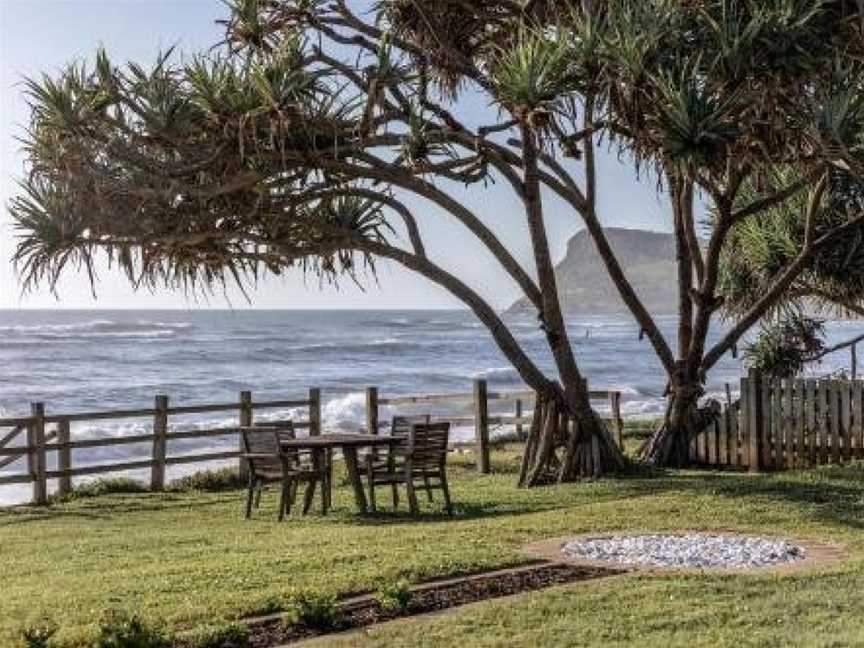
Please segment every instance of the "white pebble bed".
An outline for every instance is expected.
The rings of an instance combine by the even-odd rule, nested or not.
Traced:
[[[564,544],[562,551],[570,558],[630,565],[682,568],[725,568],[734,569],[767,567],[800,561],[806,557],[803,548],[787,542],[768,538],[693,533],[689,534],[660,534],[577,539]]]

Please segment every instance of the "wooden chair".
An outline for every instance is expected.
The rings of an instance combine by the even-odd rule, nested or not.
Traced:
[[[419,513],[419,506],[416,493],[416,488],[425,488],[430,495],[433,489],[442,491],[447,512],[452,515],[452,506],[446,474],[446,462],[448,450],[450,422],[430,423],[412,423],[405,443],[394,446],[392,453],[394,459],[383,466],[377,464],[371,456],[367,457],[367,472],[369,476],[371,510],[376,511],[375,486],[389,485],[394,489],[403,483],[406,487],[410,512],[415,515]]]
[[[317,473],[320,478],[300,480],[308,482],[304,496],[303,515],[307,514],[311,508],[317,483],[321,482],[322,513],[326,515],[332,504],[332,452],[328,450],[319,459],[310,451],[299,451],[295,449],[289,449],[284,452],[290,459],[293,466],[306,473]],[[275,429],[281,442],[296,439],[296,432],[292,420],[274,420],[255,423],[253,427]],[[293,505],[293,499],[296,495],[296,483],[292,492],[292,500],[289,505]],[[260,498],[260,488],[256,496],[256,509]]]
[[[312,484],[325,479],[324,471],[300,461],[296,453],[282,451],[281,440],[290,434],[293,439],[293,427],[281,426],[279,427],[262,427],[256,430],[244,430],[241,436],[243,444],[243,458],[248,462],[249,476],[246,504],[246,519],[250,518],[253,507],[259,508],[261,491],[267,484],[280,483],[279,520],[284,520],[285,513],[289,513],[295,499],[297,487],[300,483]],[[308,512],[312,497],[307,497],[309,501],[304,506],[304,513]],[[322,508],[326,514],[326,498],[322,496]],[[307,487],[307,496],[312,489]]]
[[[395,468],[396,456],[392,445],[388,450],[386,456],[382,457],[374,450],[367,455],[364,462],[359,467],[361,476],[365,476],[369,479],[370,499],[374,501],[374,486],[371,481],[371,475],[376,472],[391,471]],[[402,437],[407,441],[412,425],[429,423],[432,416],[428,414],[408,416],[394,416],[391,421],[390,432],[390,437]],[[392,483],[392,496],[394,509],[399,507],[399,495],[397,485]],[[432,500],[431,489],[426,489],[428,498]]]

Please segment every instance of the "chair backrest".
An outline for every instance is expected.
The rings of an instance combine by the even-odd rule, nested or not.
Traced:
[[[449,442],[450,422],[438,422],[436,423],[425,423],[415,424],[411,426],[408,439],[408,453],[414,468],[438,468],[446,462]]]
[[[409,435],[412,425],[419,424],[426,424],[430,423],[431,416],[428,414],[421,415],[401,416],[393,416],[391,423],[391,436],[402,436],[406,437]]]
[[[248,455],[260,455],[247,458],[250,470],[253,475],[263,476],[282,470],[282,464],[280,442],[277,430],[270,427],[261,427],[260,430],[242,430],[243,452]]]
[[[253,427],[265,429],[266,428],[275,430],[280,441],[296,439],[296,432],[294,427],[293,420],[288,419],[284,420],[265,421],[254,423]]]
[[[271,429],[275,431],[280,443],[287,441],[296,439],[296,431],[292,420],[278,420],[254,423],[253,427],[264,429]],[[301,453],[295,448],[281,450],[291,464],[300,461]]]

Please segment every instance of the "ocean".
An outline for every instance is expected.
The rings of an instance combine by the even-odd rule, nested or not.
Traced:
[[[356,430],[364,423],[365,387],[377,386],[382,396],[470,391],[473,379],[485,378],[492,389],[520,389],[521,380],[472,313],[461,311],[104,311],[20,311],[0,311],[0,416],[27,415],[30,402],[44,402],[48,414],[151,407],[156,393],[170,394],[172,405],[237,402],[240,390],[251,390],[258,401],[301,397],[313,386],[322,388],[324,429]],[[621,390],[624,416],[657,416],[663,411],[664,376],[647,340],[639,341],[639,328],[627,316],[573,316],[567,322],[579,363],[593,388]],[[536,321],[524,314],[505,318],[520,341],[543,369],[552,366]],[[75,465],[145,457],[136,445],[75,452]],[[133,434],[148,429],[148,420],[73,427],[73,439],[108,434]],[[740,361],[727,356],[710,375],[707,392],[720,395],[728,381],[734,389],[743,369]],[[833,322],[828,326],[830,340],[841,340],[864,331],[864,322]],[[224,415],[202,415],[177,422],[186,428],[236,424]],[[25,499],[29,488],[0,486],[0,504]],[[169,452],[221,447],[219,440],[183,441],[184,448],[169,448]],[[849,354],[837,354],[817,369],[825,373],[846,364]],[[673,339],[675,317],[659,317],[661,328]],[[21,472],[20,461],[0,471],[1,475]]]

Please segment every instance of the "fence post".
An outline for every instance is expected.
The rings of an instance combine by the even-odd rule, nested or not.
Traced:
[[[240,427],[251,427],[253,424],[253,403],[251,391],[240,391],[239,422]],[[248,466],[246,461],[241,457],[239,460],[239,475],[242,483],[248,476]],[[239,439],[239,449],[241,453],[244,451],[242,433]]]
[[[610,393],[610,406],[615,428],[616,440],[620,450],[624,451],[623,429],[624,425],[621,415],[621,392],[614,391]]]
[[[378,392],[377,387],[368,387],[366,390],[366,425],[367,433],[375,435],[379,434],[379,415]]]
[[[70,424],[69,420],[64,418],[59,421],[57,425],[58,460],[57,463],[58,471],[67,471],[71,470],[71,447],[68,445],[71,441]],[[69,474],[59,476],[58,485],[58,491],[60,495],[66,495],[72,492],[72,479]]]
[[[33,504],[42,505],[47,504],[48,499],[47,486],[46,466],[45,407],[43,403],[31,403],[31,409],[32,421],[29,429],[28,440],[30,447],[30,470],[34,479],[33,494]]]
[[[490,473],[489,442],[488,399],[488,389],[486,380],[474,380],[473,394],[474,400],[475,434],[478,471],[482,474],[486,474]]]
[[[153,435],[151,475],[151,489],[155,491],[163,490],[165,484],[167,441],[169,399],[167,395],[156,395],[154,402]]]
[[[747,380],[747,407],[749,411],[745,412],[748,429],[748,440],[749,472],[753,473],[760,472],[762,465],[761,441],[763,433],[762,375],[758,370],[750,369]]]
[[[310,425],[309,432],[310,436],[319,436],[321,433],[321,391],[318,387],[309,389],[309,417]]]
[[[524,431],[523,426],[521,419],[523,415],[523,404],[521,399],[516,399],[515,404],[515,416],[517,420],[515,427],[516,436],[518,440],[524,440],[523,435]]]

